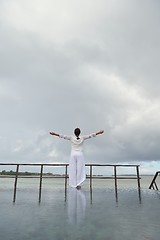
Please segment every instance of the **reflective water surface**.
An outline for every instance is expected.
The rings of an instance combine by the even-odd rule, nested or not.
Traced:
[[[0,191],[0,211],[1,215],[0,222],[0,231],[1,239],[11,240],[13,239],[20,240],[24,239],[45,240],[84,240],[82,239],[102,240],[160,240],[160,193],[155,191],[142,188],[140,196],[136,188],[123,188],[118,190],[118,198],[116,198],[114,188],[96,187],[92,188],[92,192],[87,186],[79,190],[67,188],[66,193],[63,185],[57,183],[56,188],[52,186],[51,182],[43,186],[41,200],[39,203],[38,194],[38,185],[34,182],[25,184],[22,180],[18,186],[15,204],[12,202],[13,190],[11,187],[6,187],[1,184]]]

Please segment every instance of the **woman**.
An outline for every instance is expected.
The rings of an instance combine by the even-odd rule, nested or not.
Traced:
[[[85,163],[83,153],[83,144],[86,139],[89,139],[93,137],[97,137],[95,136],[101,134],[105,131],[101,130],[95,133],[83,136],[80,136],[81,130],[78,128],[77,127],[74,131],[74,135],[72,136],[68,136],[59,134],[54,132],[50,132],[51,135],[57,136],[71,141],[71,154],[69,164],[69,184],[71,187],[75,187],[80,190],[81,186],[79,186],[83,183],[86,178],[85,169]]]

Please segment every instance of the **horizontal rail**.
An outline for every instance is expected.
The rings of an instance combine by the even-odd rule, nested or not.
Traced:
[[[0,163],[0,165],[3,165],[1,166],[5,165],[8,166],[6,165],[17,166],[15,165],[24,166],[42,166],[40,165],[47,166],[69,166],[69,164],[67,163]],[[115,167],[113,166],[120,167],[136,167],[141,165],[135,165],[131,164],[133,165],[127,164],[85,164],[85,166],[108,166]]]
[[[96,176],[92,175],[92,179],[113,179],[116,177],[112,176]],[[42,177],[47,179],[54,178],[64,178],[67,176],[63,175],[59,175],[59,176],[54,175],[50,176],[45,176],[45,175]],[[34,176],[32,175],[27,176],[19,175],[18,178],[35,178],[35,179],[40,177],[40,172],[39,175]],[[15,178],[16,174],[17,173],[10,175],[0,175],[0,178]],[[128,179],[126,180],[131,179],[137,179],[136,175],[135,177],[128,177],[130,176],[123,177],[119,176],[119,178],[117,175],[117,179],[123,179],[121,180],[125,179],[123,180]],[[86,176],[87,179],[90,179],[90,176]],[[67,177],[68,178],[69,178],[68,174]],[[138,178],[141,179],[141,177]]]
[[[64,163],[0,163],[0,165],[4,166],[3,165],[9,166],[7,165],[14,166],[18,165],[23,166],[42,166],[40,165],[47,166],[65,166],[70,164]]]

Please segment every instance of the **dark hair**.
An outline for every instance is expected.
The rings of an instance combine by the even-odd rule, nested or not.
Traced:
[[[79,136],[81,132],[82,131],[78,128],[77,127],[74,131],[75,136],[76,134],[77,140],[80,139]]]

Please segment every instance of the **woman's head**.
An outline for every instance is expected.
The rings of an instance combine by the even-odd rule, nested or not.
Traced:
[[[77,127],[74,131],[74,133],[77,138],[78,140],[79,138],[79,134],[80,136],[81,130],[78,128]]]

